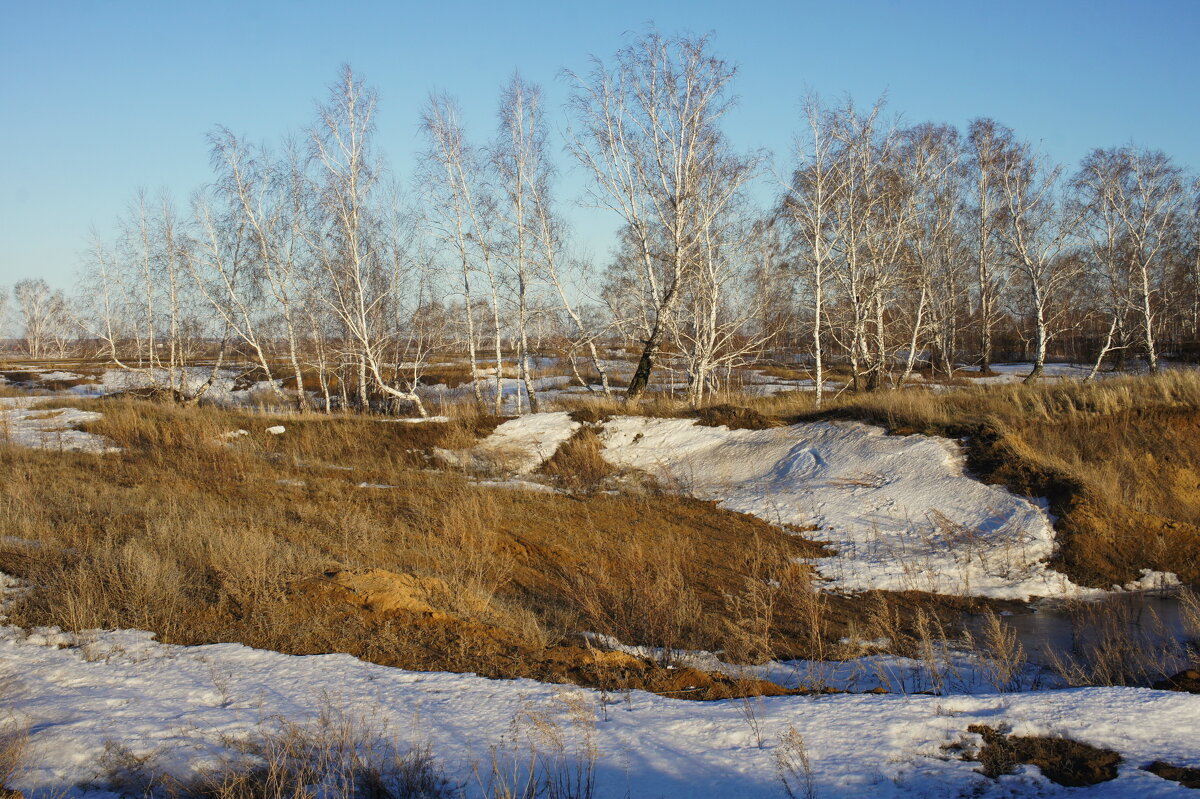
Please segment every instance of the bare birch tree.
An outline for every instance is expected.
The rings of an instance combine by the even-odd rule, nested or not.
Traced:
[[[1181,172],[1163,152],[1129,147],[1121,150],[1122,167],[1114,205],[1117,216],[1121,219],[1136,299],[1136,310],[1141,322],[1144,348],[1149,370],[1153,372],[1159,369],[1159,354],[1156,338],[1157,312],[1157,296],[1162,289],[1165,261],[1185,198]]]
[[[66,301],[62,291],[52,289],[44,279],[23,279],[14,284],[13,293],[22,331],[22,337],[26,353],[30,357],[36,359],[46,357],[50,354],[55,326],[61,323],[65,310]]]
[[[1049,341],[1061,331],[1060,325],[1068,310],[1061,301],[1066,290],[1081,270],[1080,259],[1067,252],[1073,245],[1080,215],[1065,205],[1059,190],[1060,167],[1046,163],[1042,157],[1033,153],[1028,144],[1021,144],[999,178],[1005,205],[1000,234],[1005,250],[1026,285],[1028,309],[1034,324],[1034,366],[1024,382],[1033,383],[1044,371]]]
[[[971,178],[968,183],[974,205],[974,222],[973,231],[976,247],[975,262],[977,315],[980,339],[979,361],[982,375],[991,373],[995,327],[999,319],[1003,293],[1008,281],[1005,265],[996,256],[998,216],[1003,210],[1002,177],[1010,171],[1015,147],[1012,130],[991,119],[981,118],[970,121],[967,136],[967,161]]]
[[[828,286],[834,266],[833,259],[835,243],[842,238],[840,223],[844,218],[834,212],[834,208],[848,189],[849,172],[839,165],[838,139],[834,134],[835,117],[815,95],[809,95],[804,102],[804,114],[808,127],[808,140],[797,139],[795,146],[797,162],[781,206],[784,219],[788,220],[794,239],[791,248],[800,264],[800,276],[812,309],[809,333],[814,371],[815,405],[819,408],[823,402],[825,386],[826,349],[823,335]]]
[[[571,136],[570,149],[593,177],[591,198],[621,216],[636,253],[635,265],[647,295],[650,312],[643,334],[641,355],[625,395],[631,400],[638,400],[646,390],[671,319],[698,264],[704,229],[710,228],[725,207],[706,203],[730,201],[734,192],[703,193],[700,183],[718,171],[729,151],[718,125],[730,106],[729,87],[736,70],[710,53],[707,37],[665,37],[653,31],[617,52],[612,70],[597,60],[588,76],[569,73],[576,87],[571,102],[578,126]]]
[[[377,236],[377,215],[371,199],[378,177],[378,167],[370,150],[377,96],[345,65],[325,104],[320,107],[318,123],[310,132],[310,144],[317,173],[315,177],[320,221],[316,229],[307,231],[307,240],[328,283],[327,303],[351,342],[357,373],[358,402],[365,407],[369,404],[368,385],[390,397],[411,403],[422,417],[428,415],[413,385],[403,388],[391,384],[382,372],[387,332],[381,329],[377,319],[389,298]]]
[[[537,211],[535,195],[546,188],[537,184],[545,182],[545,128],[542,118],[540,88],[530,85],[516,73],[503,90],[498,112],[499,122],[498,137],[491,149],[491,162],[497,174],[499,188],[505,199],[504,210],[500,212],[508,236],[502,258],[513,281],[516,306],[517,376],[524,387],[531,412],[538,412],[537,392],[530,374],[529,330],[531,293],[535,282],[539,235],[538,228],[542,218]]]
[[[1127,347],[1128,317],[1135,305],[1128,260],[1121,252],[1126,243],[1122,231],[1122,220],[1117,208],[1121,192],[1123,157],[1118,150],[1097,149],[1088,154],[1071,182],[1072,194],[1071,201],[1077,206],[1081,221],[1081,232],[1087,244],[1088,268],[1097,284],[1101,307],[1096,310],[1107,319],[1107,331],[1086,380],[1094,379],[1109,352]]]

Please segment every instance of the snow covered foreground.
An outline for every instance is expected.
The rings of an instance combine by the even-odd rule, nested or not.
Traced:
[[[114,743],[178,776],[217,762],[224,748],[253,735],[275,716],[303,724],[330,706],[387,724],[405,740],[429,745],[440,766],[472,796],[480,794],[472,766],[487,767],[493,746],[521,758],[520,747],[547,734],[562,741],[568,757],[589,738],[597,753],[597,797],[783,797],[775,764],[782,734],[791,726],[804,737],[817,797],[1070,796],[1081,792],[1050,783],[1032,766],[994,782],[942,746],[978,738],[965,732],[969,724],[1011,725],[1013,733],[1061,735],[1119,751],[1125,759],[1117,779],[1086,790],[1088,797],[1189,797],[1189,790],[1140,769],[1156,759],[1182,765],[1200,765],[1200,696],[1130,688],[1093,688],[1034,693],[957,696],[850,694],[704,702],[667,699],[638,691],[624,696],[524,680],[494,681],[470,675],[410,672],[362,662],[347,655],[289,656],[233,644],[187,647],[161,645],[138,631],[93,632],[80,635],[0,628],[0,661],[5,669],[7,711],[30,730],[28,766],[10,785],[32,796],[109,795],[95,787],[106,742]]]

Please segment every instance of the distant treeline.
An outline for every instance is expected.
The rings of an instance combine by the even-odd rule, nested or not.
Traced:
[[[474,368],[524,380],[536,411],[531,358],[552,344],[597,391],[612,392],[604,348],[626,346],[636,366],[620,391],[639,398],[665,358],[698,404],[738,366],[768,359],[804,364],[816,382],[819,403],[829,365],[848,369],[855,389],[893,386],[918,369],[950,375],[964,363],[987,369],[997,358],[1028,358],[1036,377],[1047,358],[1064,357],[1117,366],[1132,360],[1155,371],[1163,358],[1196,358],[1200,345],[1200,184],[1162,152],[1133,145],[1093,150],[1074,170],[1052,163],[1012,130],[989,118],[973,120],[965,130],[936,122],[901,126],[879,103],[866,107],[806,97],[787,180],[772,179],[759,153],[739,151],[722,130],[736,71],[701,37],[667,37],[651,31],[583,73],[566,72],[572,88],[562,135],[552,135],[539,87],[515,75],[499,95],[495,131],[487,141],[467,137],[454,98],[432,95],[420,115],[427,147],[403,186],[375,150],[376,92],[345,66],[310,126],[271,147],[250,144],[222,127],[210,133],[213,178],[184,204],[139,192],[111,234],[97,236],[77,291],[69,296],[34,278],[16,283],[11,307],[29,356],[97,354],[185,393],[184,369],[197,361],[241,361],[293,386],[316,384],[320,407],[332,407],[333,385],[354,386],[349,402],[365,407],[382,399],[421,406],[415,389],[434,354],[453,353]],[[576,258],[555,188],[563,148],[589,178],[587,203],[622,223],[606,262]],[[757,199],[771,180],[778,187],[770,204]]]

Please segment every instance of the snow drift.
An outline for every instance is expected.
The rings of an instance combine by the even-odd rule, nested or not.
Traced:
[[[885,589],[1026,599],[1035,596],[1077,595],[1088,592],[1044,565],[1055,549],[1054,531],[1044,510],[1035,503],[966,476],[957,444],[946,439],[923,436],[889,436],[880,428],[857,423],[825,422],[761,430],[734,430],[696,425],[692,420],[625,417],[607,422],[602,433],[606,458],[615,465],[648,471],[671,488],[777,524],[812,529],[811,538],[827,541],[837,555],[815,561],[830,587],[851,590]]]

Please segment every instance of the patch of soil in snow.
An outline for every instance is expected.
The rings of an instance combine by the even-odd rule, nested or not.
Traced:
[[[1062,737],[1006,735],[987,725],[970,725],[967,732],[980,735],[985,743],[970,759],[981,762],[981,773],[993,778],[1013,773],[1020,764],[1036,765],[1043,775],[1057,784],[1072,787],[1090,786],[1116,779],[1122,758],[1117,752]]]
[[[1176,782],[1189,789],[1200,789],[1200,768],[1185,767],[1177,766],[1161,761],[1156,761],[1146,766],[1144,770],[1170,781]]]

